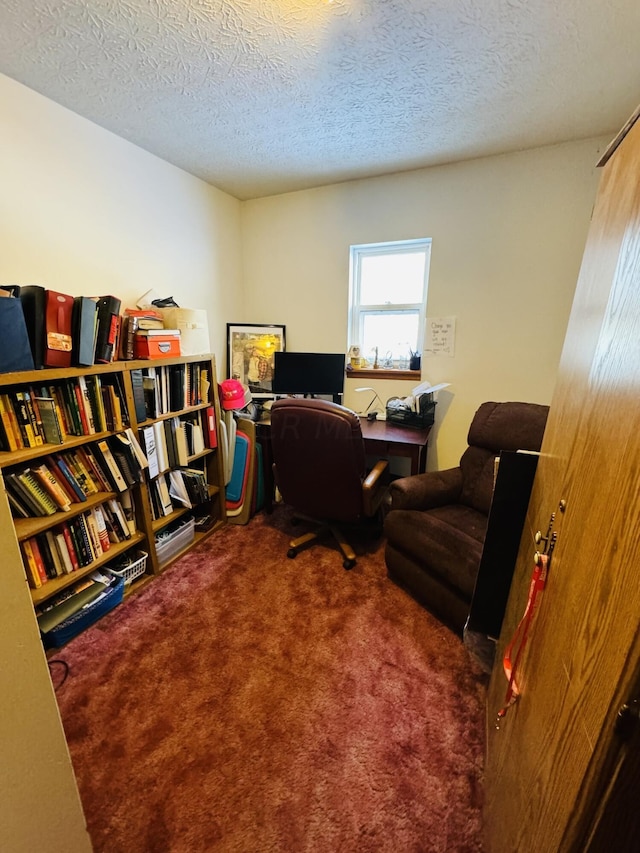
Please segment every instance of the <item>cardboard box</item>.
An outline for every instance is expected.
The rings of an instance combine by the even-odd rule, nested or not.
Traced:
[[[206,310],[200,309],[176,308],[161,309],[163,316],[165,328],[178,329],[181,333],[181,347],[182,355],[194,355],[207,354],[211,353],[207,315]]]
[[[149,336],[135,335],[134,340],[134,358],[142,359],[171,358],[181,355],[181,337],[176,335],[159,335]]]

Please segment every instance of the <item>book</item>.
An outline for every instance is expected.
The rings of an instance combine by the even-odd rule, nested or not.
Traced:
[[[144,377],[142,369],[133,369],[130,373],[133,391],[134,402],[136,419],[139,424],[143,422],[147,419],[144,391]]]
[[[167,471],[169,467],[168,454],[163,421],[153,423],[156,451],[158,459],[158,466],[159,472]]]
[[[53,530],[53,534],[57,548],[59,554],[63,564],[65,573],[71,573],[74,569],[70,554],[68,548],[66,540],[62,532]]]
[[[34,446],[41,446],[45,443],[39,427],[38,418],[29,391],[19,391],[15,393],[21,397],[25,405],[30,424],[35,444]]]
[[[45,516],[52,515],[58,510],[58,506],[49,493],[45,490],[36,476],[32,473],[30,469],[26,469],[17,473],[17,480],[30,494],[41,510],[40,515]]]
[[[164,329],[163,327],[155,328],[142,328],[140,325],[136,334],[142,336],[150,337],[165,336],[180,336],[181,332],[179,329]]]
[[[24,447],[36,447],[36,442],[32,424],[29,415],[26,403],[21,392],[15,390],[10,397],[12,405],[19,428]]]
[[[217,436],[216,423],[215,410],[213,406],[209,406],[205,411],[206,423],[207,428],[205,432],[206,440],[206,444],[208,448],[212,449],[217,447]]]
[[[160,511],[164,516],[168,515],[173,511],[173,507],[165,474],[160,474],[156,482],[156,486]]]
[[[101,455],[104,462],[104,470],[112,485],[115,492],[124,492],[128,487],[128,485],[105,438],[97,442],[96,446]]]
[[[52,529],[48,529],[43,535],[46,540],[49,553],[54,565],[57,577],[66,574],[66,568],[59,551],[56,541],[55,535]]]
[[[97,325],[95,355],[95,363],[111,363],[115,356],[119,322],[119,315],[121,307],[121,300],[114,296],[108,295],[97,298]]]
[[[58,409],[54,397],[47,397],[37,396],[33,398],[37,404],[41,419],[44,436],[44,440],[49,444],[62,444],[64,440],[63,432],[58,415]]]
[[[42,574],[37,563],[32,546],[32,540],[28,539],[22,542],[21,546],[23,554],[23,560],[29,586],[33,589],[41,588],[47,581],[46,573]]]
[[[10,490],[7,490],[7,494],[13,518],[27,518],[32,517],[32,513],[22,500]]]
[[[177,417],[172,419],[175,438],[177,461],[178,466],[187,466],[189,461],[189,454],[188,449],[185,424]]]
[[[109,533],[107,528],[105,516],[101,504],[92,509],[92,515],[94,516],[100,544],[103,552],[109,550],[111,542],[110,543]]]
[[[158,476],[160,471],[159,467],[158,454],[156,446],[155,433],[153,426],[149,426],[142,429],[142,435],[144,446],[145,454],[148,460],[148,473],[150,480]]]
[[[127,488],[135,485],[141,480],[141,469],[131,443],[125,433],[119,433],[108,438],[107,441],[109,447],[126,483]]]
[[[132,532],[131,533],[123,508],[116,498],[107,500],[107,505],[111,511],[113,519],[117,524],[117,531],[122,541],[131,538]]]
[[[91,474],[93,480],[99,491],[111,492],[112,488],[108,478],[99,462],[89,446],[77,448],[76,452],[85,467]]]
[[[49,542],[44,534],[39,534],[34,537],[34,553],[38,552],[42,561],[46,575],[49,579],[53,579],[58,576],[55,562],[49,546]]]
[[[61,454],[55,454],[53,459],[54,465],[54,475],[57,473],[55,468],[61,474],[59,481],[64,487],[68,486],[75,498],[75,502],[83,502],[87,500],[87,496],[66,460]],[[52,460],[49,458],[50,465]]]
[[[102,556],[103,550],[101,540],[99,534],[95,512],[93,509],[82,516],[84,520],[87,530],[91,547],[93,554],[95,560]]]
[[[79,569],[80,563],[76,549],[74,539],[71,533],[71,530],[68,523],[63,523],[60,528],[60,532],[62,533],[72,566],[72,570],[75,571]]]
[[[54,475],[44,463],[32,468],[31,471],[55,502],[59,510],[66,511],[70,511],[70,502],[68,496]]]
[[[15,418],[12,407],[7,394],[0,394],[0,418],[6,445],[4,449],[8,451],[14,451],[23,447],[23,442],[20,432],[16,433],[12,417]]]

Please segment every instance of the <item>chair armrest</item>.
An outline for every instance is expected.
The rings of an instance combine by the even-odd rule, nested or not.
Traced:
[[[382,480],[382,476],[388,467],[388,462],[385,460],[381,460],[376,463],[363,482],[363,509],[365,516],[370,517],[374,515],[379,507],[387,491],[387,484]]]
[[[457,467],[446,470],[413,475],[395,480],[390,487],[391,509],[425,510],[439,506],[457,502],[462,491],[462,470]]]

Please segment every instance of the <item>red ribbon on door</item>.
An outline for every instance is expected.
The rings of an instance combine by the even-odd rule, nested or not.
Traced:
[[[530,584],[528,598],[524,613],[503,655],[503,667],[508,683],[507,689],[503,706],[498,712],[496,726],[499,730],[499,723],[505,716],[509,708],[517,701],[520,691],[516,677],[516,673],[528,636],[535,609],[546,583],[549,559],[549,555],[537,553]]]

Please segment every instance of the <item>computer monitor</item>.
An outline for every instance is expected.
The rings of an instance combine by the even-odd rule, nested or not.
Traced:
[[[335,401],[339,402],[344,390],[345,364],[346,359],[344,353],[322,353],[288,352],[274,352],[274,368],[272,390],[275,395],[300,394],[313,396],[318,395],[331,395]]]

